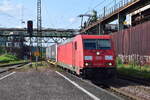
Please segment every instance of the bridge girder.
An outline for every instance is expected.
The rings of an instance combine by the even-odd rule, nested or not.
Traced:
[[[31,37],[54,37],[61,38],[65,37],[68,38],[73,37],[77,34],[78,30],[76,29],[43,29],[42,32],[42,36],[37,35],[37,29],[34,29],[33,34],[31,35],[27,33],[27,29],[26,28],[22,29],[24,28],[0,28],[0,37],[7,37],[16,36]]]
[[[103,25],[103,26],[117,19],[118,19],[118,15],[121,14],[126,15],[135,11],[149,4],[150,4],[150,0],[122,0],[122,2],[119,2],[119,8],[117,5],[109,9],[111,10],[107,12],[109,13],[106,13],[95,22],[84,28],[80,30],[80,33],[92,33],[97,32],[98,27],[101,25]],[[99,28],[101,30],[99,30],[100,32],[104,30]],[[97,31],[93,31],[93,29],[95,30]],[[121,27],[122,27],[122,25],[120,25]],[[119,28],[121,29],[123,28],[121,28]]]

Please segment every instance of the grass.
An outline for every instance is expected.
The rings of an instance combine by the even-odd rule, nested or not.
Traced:
[[[20,69],[20,71],[25,71],[34,70],[41,71],[41,69],[45,69],[49,68],[44,60],[43,62],[42,60],[42,64],[41,62],[31,62],[33,63],[29,66],[26,66]]]
[[[21,60],[19,59],[15,56],[11,54],[3,54],[5,55],[1,55],[0,58],[0,66],[2,66],[10,64],[16,64],[26,62],[30,62],[28,60],[24,61],[26,60]]]
[[[43,62],[32,62],[32,67],[34,68],[39,67],[37,68],[44,67],[48,67],[45,62],[46,61],[41,61]]]
[[[20,61],[15,61],[7,63],[0,63],[0,67],[3,66],[11,64],[17,64],[27,62],[29,62],[29,60],[18,60]]]
[[[32,62],[32,68],[41,68],[45,67],[46,68],[50,68],[54,70],[59,70],[57,69],[58,67],[53,66],[55,65],[49,65],[45,62],[47,61],[42,61],[42,63],[40,62]]]
[[[1,55],[0,58],[0,63],[8,63],[14,61],[18,61],[19,60],[16,56],[9,54],[3,54],[5,55]]]
[[[120,60],[118,60],[117,63],[117,69],[119,73],[130,76],[141,78],[150,79],[150,65],[146,65],[142,66],[130,64],[122,64]]]

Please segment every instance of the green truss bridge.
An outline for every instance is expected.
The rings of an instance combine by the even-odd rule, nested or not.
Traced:
[[[16,36],[31,37],[49,37],[64,38],[68,38],[73,37],[78,34],[78,31],[80,30],[76,29],[54,29],[52,28],[42,29],[42,35],[38,35],[37,33],[37,29],[34,29],[33,34],[31,34],[27,33],[27,29],[25,28],[0,28],[0,37],[9,37],[14,36],[18,37]]]

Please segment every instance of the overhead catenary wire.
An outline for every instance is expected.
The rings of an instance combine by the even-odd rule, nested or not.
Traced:
[[[66,28],[73,25],[74,24],[78,23],[80,21],[78,20],[74,22],[72,22],[68,25],[66,25]],[[75,18],[77,18],[76,16]]]
[[[94,9],[101,5],[105,3],[106,0],[104,0],[102,1],[94,6],[94,7],[91,8]],[[73,22],[66,26],[67,27],[68,27],[78,22],[78,21],[74,22]],[[90,10],[87,11],[83,14],[88,14],[88,12],[92,11]],[[75,18],[77,18],[76,16]]]
[[[94,6],[92,9],[93,11],[96,8],[102,5],[103,5],[101,8],[102,8],[96,11],[101,11],[99,12],[98,17],[103,17],[107,13],[107,11],[110,8],[110,6],[112,6],[113,3],[113,1],[115,1],[115,4],[116,4],[116,0],[109,0],[109,1],[107,0],[108,1],[107,4],[105,2],[106,2],[106,0],[101,1],[101,2]],[[91,10],[86,11],[85,14],[88,14],[88,12],[90,12]],[[105,5],[103,5],[105,3]]]
[[[20,18],[17,17],[5,12],[1,11],[0,10],[0,15],[1,15],[5,16],[6,20],[8,17],[9,21],[11,19],[14,19],[10,21],[13,21],[13,23],[16,22],[20,22],[21,21]],[[4,23],[0,25],[0,27],[9,27],[5,24],[7,23]],[[9,23],[10,25],[10,22]]]
[[[94,6],[94,7],[91,8],[94,9],[101,5],[105,3],[106,0],[104,0],[102,1]],[[72,25],[78,22],[73,22],[75,23],[72,23],[68,25],[67,26],[67,27]],[[92,11],[90,10],[87,11],[83,14],[88,14],[88,12]],[[103,9],[103,8],[102,7],[102,9]]]
[[[45,11],[47,14],[48,18],[53,19],[50,17],[50,13],[49,12],[46,4],[47,4],[45,0],[43,0],[44,7],[43,5],[44,8],[45,6]],[[53,24],[52,19],[50,23],[52,27],[57,27]]]
[[[108,7],[107,8],[113,5],[111,5],[111,4],[115,5],[112,3],[114,0],[112,0],[104,7]]]
[[[102,1],[93,7],[91,8],[94,9],[103,4],[105,4],[103,3],[107,0],[104,0]],[[84,13],[86,14],[92,10],[89,10]]]
[[[20,22],[25,21],[23,17],[24,17],[24,11],[25,7],[23,7],[19,9],[21,11],[20,16],[19,14],[17,18],[16,15],[13,15],[9,13],[2,11],[0,11],[0,15],[7,16],[4,18],[14,19],[10,21],[14,21],[17,22],[15,21],[19,22],[22,21]],[[9,21],[9,23],[10,23],[10,22]],[[3,26],[4,26],[4,25],[3,24]]]
[[[20,19],[12,15],[2,11],[0,11],[0,14],[7,16],[7,17],[15,19],[20,20]]]

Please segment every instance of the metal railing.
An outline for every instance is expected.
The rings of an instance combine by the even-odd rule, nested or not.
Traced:
[[[113,6],[109,8],[105,7],[104,6],[104,10],[103,13],[100,14],[99,19],[101,19],[105,18],[105,17],[110,15],[122,8],[138,0],[122,0],[118,2]]]

